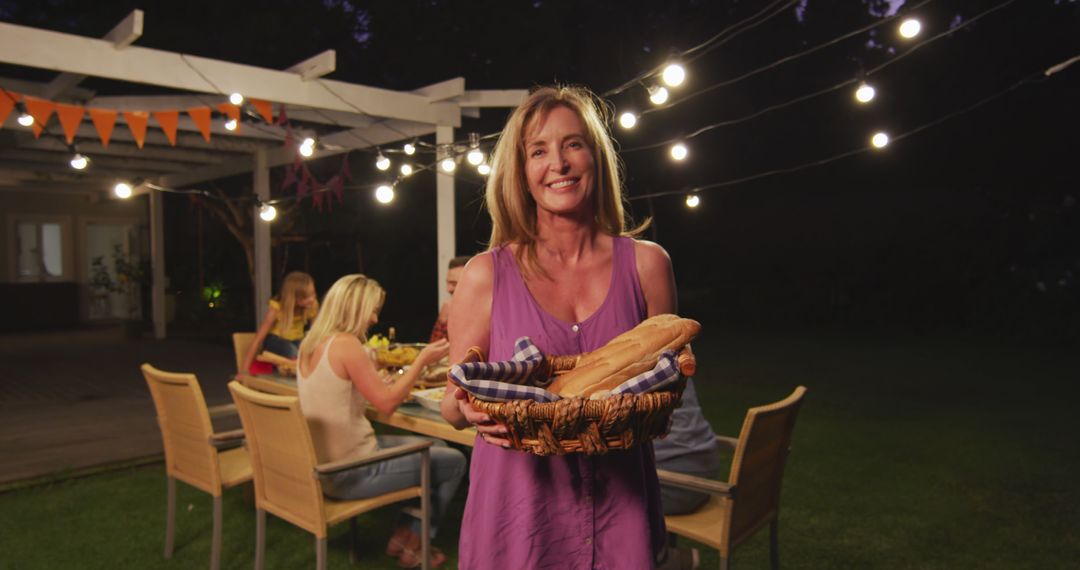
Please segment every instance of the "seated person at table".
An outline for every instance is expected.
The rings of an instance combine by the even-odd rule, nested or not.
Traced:
[[[306,328],[314,319],[318,312],[319,305],[312,277],[305,272],[291,272],[285,276],[277,297],[270,299],[269,308],[247,353],[241,370],[249,371],[260,349],[291,359],[295,359]]]
[[[654,440],[653,445],[657,468],[714,480],[721,467],[719,447],[712,428],[704,416],[697,397],[693,379],[689,377],[684,391],[681,405],[673,412],[670,432],[665,438]],[[707,494],[665,485],[661,481],[661,499],[664,515],[689,514],[704,505],[711,496]]]
[[[455,290],[465,265],[471,258],[471,256],[459,256],[450,260],[446,279],[447,292],[452,296]],[[450,300],[447,300],[441,307],[437,320],[432,329],[429,342],[435,342],[435,341],[448,338],[448,321],[450,306]]]
[[[407,396],[424,368],[447,355],[449,346],[445,340],[429,344],[420,352],[412,366],[392,383],[384,383],[371,356],[363,344],[370,326],[376,323],[386,294],[376,281],[358,273],[340,278],[325,295],[322,309],[300,347],[297,372],[300,407],[309,424],[318,460],[322,463],[367,456],[381,449],[421,441],[419,436],[376,435],[364,413],[369,404],[383,414],[392,414]],[[322,477],[323,489],[327,496],[339,499],[362,499],[421,484],[421,456],[412,454]],[[465,455],[441,441],[435,441],[435,446],[430,448],[432,497],[431,534],[435,535],[437,521],[445,512],[465,472]],[[420,523],[402,516],[387,546],[387,555],[399,557],[399,566],[412,567],[420,565]],[[436,549],[432,549],[432,566],[438,566],[446,557]]]

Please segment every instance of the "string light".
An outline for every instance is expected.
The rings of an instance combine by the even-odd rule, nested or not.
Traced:
[[[898,29],[901,36],[906,39],[910,39],[915,37],[921,32],[921,22],[914,18],[908,18],[901,23]]]
[[[244,97],[240,93],[234,92],[229,96],[229,100],[231,104],[239,106],[243,103]]]
[[[383,204],[388,204],[394,199],[395,195],[393,187],[389,185],[384,184],[377,187],[375,193],[375,197],[377,201]]]
[[[407,163],[403,163],[400,167],[400,171],[401,175],[407,177],[412,174],[414,170],[411,165]]]
[[[655,105],[661,105],[667,102],[669,95],[668,90],[662,86],[655,86],[649,89],[649,100]]]
[[[671,87],[678,87],[684,82],[686,74],[684,68],[680,65],[676,63],[671,63],[662,71],[662,79],[665,84]]]
[[[453,158],[448,158],[443,159],[440,163],[440,167],[444,172],[448,173],[452,173],[456,168],[456,164]]]
[[[416,146],[412,143],[407,143],[403,146],[403,150],[406,155],[414,155],[416,151]]]
[[[466,157],[468,162],[473,165],[478,166],[485,161],[485,157],[483,152],[478,149],[474,149],[469,151]]]
[[[25,127],[29,127],[33,125],[35,121],[34,120],[33,116],[28,113],[22,113],[17,120],[19,124]]]
[[[131,185],[125,182],[118,182],[114,187],[113,192],[116,197],[121,199],[125,199],[130,198],[133,192]]]
[[[861,83],[855,92],[855,97],[857,101],[864,104],[870,102],[875,97],[876,93],[875,89],[867,83]]]
[[[311,137],[306,137],[300,145],[298,150],[301,155],[305,157],[310,157],[314,154],[315,146],[315,139]]]
[[[238,126],[238,121],[235,119],[230,119],[224,123],[224,127],[229,131],[235,131]]]
[[[673,159],[677,161],[683,161],[688,155],[688,148],[684,144],[680,142],[673,145],[670,150],[670,154]]]
[[[700,204],[700,199],[698,195],[694,194],[689,194],[686,198],[685,202],[687,207],[692,209],[697,208]]]
[[[884,132],[877,132],[872,136],[871,140],[871,144],[876,148],[884,148],[889,144],[890,140],[888,135]]]
[[[446,173],[452,173],[456,168],[456,163],[453,156],[453,150],[451,145],[440,145],[437,149],[437,155],[440,157],[439,161],[439,165],[442,171]]]
[[[632,112],[627,111],[621,114],[619,118],[619,122],[621,127],[625,129],[631,129],[637,124],[638,116]]]
[[[391,161],[383,155],[380,150],[375,164],[378,169],[382,171],[385,171],[389,169],[391,165]]]
[[[259,211],[259,215],[262,220],[267,222],[271,222],[276,218],[277,214],[277,210],[273,205],[269,204],[262,204]]]
[[[70,162],[71,167],[77,170],[84,170],[89,164],[89,158],[79,153],[75,153]]]
[[[488,164],[484,163],[478,166],[477,169],[478,173],[483,176],[487,176],[491,173],[491,168]]]

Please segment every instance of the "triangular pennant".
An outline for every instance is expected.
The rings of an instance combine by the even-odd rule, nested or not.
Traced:
[[[321,213],[323,210],[323,202],[325,195],[321,192],[313,193],[313,201],[317,209]]]
[[[32,126],[34,132],[35,138],[38,138],[44,129],[56,107],[54,102],[27,96],[23,97],[28,112],[34,119],[34,123]]]
[[[13,92],[0,89],[0,126],[2,126],[11,112],[14,108],[16,103],[19,99],[19,95]]]
[[[343,158],[343,162],[340,171],[340,175],[342,179],[351,182],[353,181],[353,179],[349,162],[349,153],[345,153],[347,154]]]
[[[64,132],[68,144],[72,144],[86,110],[84,107],[64,104],[56,104],[56,111]]]
[[[285,176],[281,188],[283,192],[290,186],[297,182],[297,170],[295,164],[291,164],[286,167]]]
[[[167,138],[172,146],[176,146],[176,136],[178,124],[179,111],[175,110],[163,110],[159,111],[154,111],[153,114],[158,123],[161,127]]]
[[[269,124],[274,124],[272,106],[272,102],[256,99],[247,99],[255,108],[263,119]]]
[[[143,148],[146,134],[149,117],[149,113],[145,111],[124,111],[122,114],[136,142],[139,149]]]
[[[208,107],[199,107],[197,108],[191,108],[186,111],[191,118],[202,135],[205,141],[209,143],[211,139],[211,121],[212,109]]]
[[[343,181],[339,175],[335,175],[328,183],[327,186],[332,194],[332,195],[336,197],[339,203],[343,203]]]
[[[284,125],[288,124],[288,120],[284,103],[279,106],[280,110],[276,124],[279,125]]]
[[[218,105],[217,110],[224,114],[231,120],[237,121],[237,128],[233,131],[238,133],[240,122],[240,107],[226,102]]]
[[[89,113],[101,140],[103,146],[107,148],[118,115],[118,111],[112,110],[98,109],[90,108]]]

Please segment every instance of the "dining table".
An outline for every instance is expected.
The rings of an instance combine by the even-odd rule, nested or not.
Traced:
[[[415,402],[406,401],[390,414],[385,414],[368,405],[365,414],[369,421],[459,444],[473,447],[477,433],[474,427],[459,430],[448,423],[439,412],[426,408]],[[253,389],[277,395],[298,396],[296,377],[273,374],[252,375],[248,374],[237,374],[236,379],[243,384]]]

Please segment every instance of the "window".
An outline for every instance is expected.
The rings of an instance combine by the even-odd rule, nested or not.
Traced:
[[[63,277],[63,264],[62,228],[60,223],[19,222],[16,229],[17,269],[19,280],[49,280]]]

